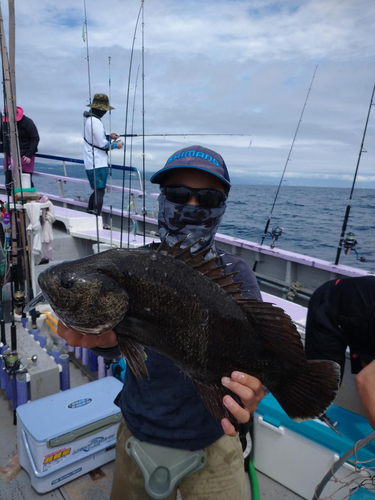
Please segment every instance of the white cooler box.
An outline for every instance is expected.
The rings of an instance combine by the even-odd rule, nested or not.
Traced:
[[[327,416],[334,422],[338,422],[337,429],[341,432],[341,437],[326,425],[317,420],[298,423],[290,419],[270,393],[260,403],[254,415],[253,444],[253,462],[256,469],[288,488],[307,500],[311,500],[317,486],[335,462],[359,440],[369,435],[373,430],[365,418],[335,405],[331,406],[327,412]],[[321,496],[325,498],[332,494],[332,500],[340,500],[350,494],[350,490],[346,487],[336,493],[341,485],[330,481],[324,489]],[[336,477],[342,478],[351,474],[349,480],[356,478],[359,483],[369,476],[362,472],[353,474],[354,468],[350,463],[346,462],[336,473]],[[375,454],[375,443],[373,442],[358,452],[358,459],[364,461],[373,459]]]
[[[120,410],[113,402],[123,385],[120,381],[113,377],[107,377],[99,380],[22,405],[17,408],[18,424],[18,448],[20,465],[25,468],[31,479],[31,483],[37,492],[44,493],[54,489],[114,459],[115,455],[116,433],[122,416]]]

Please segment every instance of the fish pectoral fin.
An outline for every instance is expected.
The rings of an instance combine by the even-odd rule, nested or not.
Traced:
[[[142,345],[131,337],[120,333],[124,329],[118,325],[115,329],[118,339],[118,345],[121,353],[126,359],[127,364],[137,378],[142,378],[142,373],[149,379],[149,374],[145,362],[147,359],[147,355]]]
[[[231,395],[234,399],[236,398],[234,394],[219,383],[204,382],[194,379],[192,379],[195,388],[201,397],[206,407],[219,422],[224,418],[228,418],[237,431],[239,423],[226,407],[223,402],[223,397],[226,395]]]

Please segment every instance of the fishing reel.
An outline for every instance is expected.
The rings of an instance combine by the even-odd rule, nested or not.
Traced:
[[[22,314],[22,310],[24,305],[25,305],[25,293],[23,290],[19,290],[14,292],[14,296],[15,308],[15,312],[18,314]]]
[[[22,363],[22,356],[19,356],[18,352],[9,349],[3,353],[0,357],[3,362],[3,370],[7,371],[7,373],[11,376],[26,372],[28,367],[30,361],[35,366],[38,360],[38,355],[33,355],[27,359],[27,363],[25,364]]]
[[[275,244],[278,239],[282,234],[283,232],[283,228],[279,227],[275,227],[277,228],[272,228],[272,231],[267,234],[270,234],[272,238],[272,242],[270,246],[271,249],[275,248]]]
[[[358,253],[354,247],[356,246],[358,242],[355,238],[355,237],[354,233],[350,232],[349,231],[344,239],[343,238],[342,244],[344,248],[345,255],[349,255],[352,250],[353,250],[356,255],[356,258],[360,260],[360,262],[365,262],[365,258],[361,256],[360,258],[358,254]]]
[[[16,374],[27,372],[27,365],[22,364],[21,360],[22,358],[17,351],[13,351],[9,349],[3,353],[0,357],[2,358],[3,362],[3,369],[11,376],[18,375]]]

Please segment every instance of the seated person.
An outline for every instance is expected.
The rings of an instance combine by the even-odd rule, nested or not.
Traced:
[[[346,349],[349,345],[350,351],[352,373],[356,374],[355,380],[358,394],[366,416],[371,425],[375,430],[375,276],[365,276],[363,277],[345,278],[327,282],[318,288],[313,294],[309,302],[306,326],[306,335],[305,350],[308,359],[330,359],[340,364],[342,378],[344,371]]]

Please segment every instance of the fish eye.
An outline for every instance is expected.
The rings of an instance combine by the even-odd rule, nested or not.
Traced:
[[[72,277],[68,277],[70,278],[62,278],[60,283],[63,288],[68,289],[72,288],[74,284],[74,281]]]

